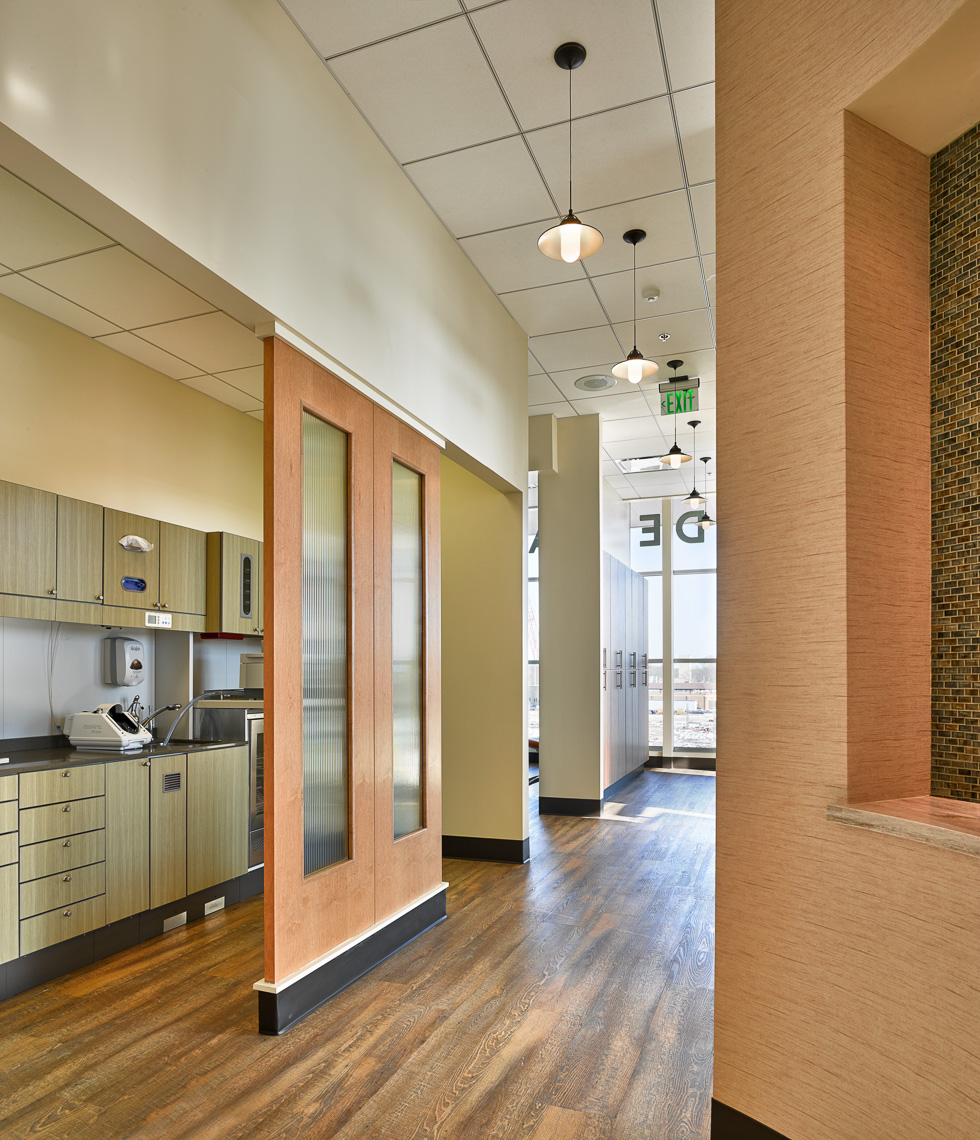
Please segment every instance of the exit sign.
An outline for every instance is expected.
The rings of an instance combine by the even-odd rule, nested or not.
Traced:
[[[700,378],[682,376],[659,385],[659,390],[661,397],[660,414],[665,416],[693,412],[699,410],[698,393]]]

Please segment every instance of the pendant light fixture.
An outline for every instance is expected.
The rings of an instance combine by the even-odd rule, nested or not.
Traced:
[[[716,525],[715,521],[709,515],[705,508],[698,523],[702,530],[707,530],[712,526]],[[710,457],[703,457],[701,461],[705,464],[704,471],[705,487],[707,483],[708,474],[707,467]],[[704,501],[706,508],[706,500],[702,500]]]
[[[627,379],[630,383],[637,384],[659,371],[659,367],[655,362],[645,359],[638,350],[636,342],[636,245],[645,239],[647,233],[641,229],[632,229],[623,234],[623,240],[633,247],[633,275],[632,279],[633,297],[633,332],[634,346],[626,358],[611,369],[613,375],[621,379]]]
[[[690,508],[696,509],[706,504],[706,498],[698,492],[696,486],[696,473],[694,479],[695,485],[692,486],[692,492],[684,498],[683,502]],[[688,423],[694,433],[694,439],[692,443],[692,457],[696,457],[696,429],[699,425],[701,421],[697,420],[688,421]]]
[[[590,256],[599,250],[603,242],[602,234],[596,229],[581,222],[572,211],[572,82],[571,73],[583,63],[587,54],[584,46],[576,42],[568,42],[559,46],[554,53],[555,64],[569,73],[569,212],[559,224],[542,233],[538,240],[538,248],[547,256],[570,264]]]
[[[674,443],[670,450],[659,458],[661,463],[677,470],[683,463],[691,461],[692,457],[678,447],[677,440],[676,425],[677,421],[674,415]],[[683,360],[678,359],[667,362],[669,367],[674,371],[674,378],[676,378],[677,369],[683,365]]]

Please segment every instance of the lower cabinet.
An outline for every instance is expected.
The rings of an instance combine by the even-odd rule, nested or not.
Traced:
[[[243,747],[188,754],[187,791],[187,893],[191,894],[247,873],[248,860],[248,749]]]
[[[173,755],[156,758],[151,769],[150,794],[150,907],[155,908],[184,897],[187,893],[187,802],[186,793],[187,755]]]
[[[111,923],[150,908],[150,806],[151,760],[131,759],[106,765],[106,804],[106,921]]]
[[[16,957],[18,953],[18,868],[16,864],[0,867],[0,964]]]

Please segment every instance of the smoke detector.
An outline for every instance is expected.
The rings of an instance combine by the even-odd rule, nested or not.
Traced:
[[[617,382],[615,377],[604,374],[593,374],[580,377],[574,381],[574,386],[579,389],[590,392],[597,392],[609,389],[615,386]]]
[[[659,287],[653,286],[644,289],[641,293],[641,295],[644,301],[650,303],[654,303],[659,300],[661,293]]]

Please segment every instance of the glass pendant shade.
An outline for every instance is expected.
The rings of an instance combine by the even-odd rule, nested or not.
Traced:
[[[589,257],[600,249],[603,243],[603,237],[600,231],[581,222],[573,213],[569,213],[558,225],[542,233],[538,240],[538,247],[543,254],[556,260],[561,260],[570,264]]]
[[[714,520],[708,515],[707,511],[704,511],[698,523],[699,527],[703,530],[706,530],[712,526],[716,525]]]
[[[611,374],[620,379],[626,379],[631,383],[638,384],[642,380],[654,375],[660,369],[656,362],[645,359],[635,346],[626,358],[611,369]]]
[[[668,453],[660,457],[660,462],[669,466],[673,469],[679,468],[682,463],[691,461],[692,457],[681,450],[675,441]]]
[[[706,504],[706,498],[702,495],[694,488],[690,494],[684,498],[684,502],[688,507],[693,508],[701,507]]]

